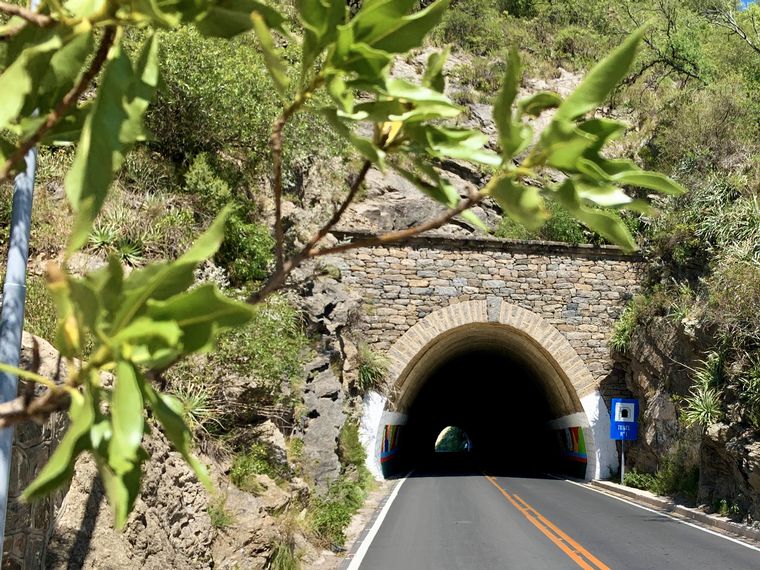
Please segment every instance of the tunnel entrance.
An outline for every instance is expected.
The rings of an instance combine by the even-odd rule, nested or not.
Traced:
[[[561,467],[562,453],[560,442],[549,426],[550,420],[564,414],[553,407],[545,382],[517,358],[506,352],[493,349],[476,349],[445,359],[433,368],[408,409],[408,417],[399,446],[399,466],[400,470],[425,469],[455,469],[496,471],[508,473],[532,473],[556,470]],[[438,445],[432,445],[447,426],[462,426],[458,431],[467,435],[472,452],[465,452],[463,443],[456,458],[452,456],[440,457]]]
[[[609,414],[597,387],[597,381],[564,336],[547,321],[527,310],[496,299],[456,304],[432,313],[407,331],[391,348],[393,384],[387,397],[377,394],[365,400],[365,440],[370,468],[386,477],[405,474],[414,469],[428,469],[451,463],[451,454],[435,454],[435,443],[444,428],[456,425],[468,435],[470,452],[457,454],[457,468],[515,473],[555,472],[583,478],[607,477],[617,465],[617,451],[609,441]]]

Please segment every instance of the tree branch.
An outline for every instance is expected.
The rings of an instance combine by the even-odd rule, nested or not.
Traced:
[[[291,272],[308,259],[342,252],[354,249],[382,245],[393,242],[397,242],[443,226],[453,218],[481,201],[485,196],[483,192],[472,191],[468,198],[464,199],[454,208],[448,210],[436,217],[416,226],[403,230],[389,232],[373,237],[358,241],[326,248],[316,249],[305,247],[296,255],[283,264],[280,270],[273,273],[264,285],[247,299],[247,303],[254,304],[262,302],[269,295],[283,286]],[[324,231],[321,237],[310,242],[315,244],[324,237],[339,219],[334,215],[335,221],[322,228],[318,234]],[[356,181],[354,187],[358,188]]]
[[[17,16],[36,26],[44,28],[51,27],[56,24],[56,20],[55,20],[49,16],[35,12],[24,7],[15,5],[0,1],[0,12],[12,16]]]
[[[0,169],[0,183],[4,182],[10,175],[14,169],[14,165],[21,161],[28,151],[41,141],[45,134],[51,130],[63,117],[78,100],[101,69],[105,61],[109,50],[113,44],[116,29],[113,25],[105,28],[103,37],[96,53],[90,65],[79,80],[48,115],[45,120],[37,129],[31,137],[23,142],[9,157]]]
[[[303,91],[297,95],[291,105],[285,108],[274,124],[270,138],[273,168],[273,188],[275,203],[275,271],[281,271],[284,263],[284,236],[281,205],[282,199],[282,152],[283,130],[288,121],[308,100],[316,89],[320,87],[324,81],[324,76],[317,75]]]
[[[310,257],[316,257],[335,254],[359,248],[372,247],[405,240],[428,231],[437,229],[449,222],[456,216],[480,202],[485,197],[481,192],[473,191],[468,198],[464,199],[454,208],[448,210],[436,217],[416,226],[403,230],[394,231],[361,240],[314,251]]]

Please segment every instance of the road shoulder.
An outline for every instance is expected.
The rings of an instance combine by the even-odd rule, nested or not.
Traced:
[[[668,498],[656,495],[648,491],[632,488],[608,481],[594,480],[587,482],[575,481],[568,479],[569,482],[586,486],[610,496],[626,500],[640,506],[647,507],[700,527],[743,541],[756,547],[760,547],[760,530],[732,521],[728,518],[706,513],[698,509],[686,507],[678,504]]]

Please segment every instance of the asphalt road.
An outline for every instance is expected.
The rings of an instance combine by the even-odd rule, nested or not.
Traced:
[[[670,518],[641,509],[566,481],[526,477],[492,477],[475,474],[441,476],[412,476],[404,482],[361,561],[360,570],[395,570],[578,569],[719,569],[760,570],[760,552],[681,523]]]

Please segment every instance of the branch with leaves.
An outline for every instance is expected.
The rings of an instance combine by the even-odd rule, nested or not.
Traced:
[[[507,215],[533,229],[548,219],[547,201],[556,201],[597,233],[629,250],[636,244],[615,210],[626,208],[646,211],[649,205],[626,194],[625,187],[634,186],[676,195],[684,189],[663,175],[642,170],[631,161],[608,158],[604,147],[626,130],[625,124],[593,114],[632,65],[643,32],[637,31],[592,70],[567,99],[545,91],[517,101],[522,70],[514,51],[494,107],[499,149],[488,149],[488,136],[477,130],[446,126],[463,111],[444,94],[446,50],[430,56],[420,83],[390,76],[393,58],[419,46],[447,9],[448,0],[439,0],[414,13],[415,0],[368,0],[352,15],[342,0],[296,0],[296,20],[290,24],[274,8],[256,1],[209,0],[186,4],[129,4],[108,0],[103,4],[68,4],[65,13],[53,12],[55,24],[10,38],[9,51],[15,55],[0,75],[0,131],[15,134],[16,144],[0,138],[0,159],[5,179],[22,166],[17,159],[34,144],[77,143],[76,153],[64,184],[75,218],[66,256],[83,246],[129,148],[146,137],[142,121],[159,81],[158,34],[150,33],[134,59],[124,51],[124,30],[130,26],[170,29],[192,24],[205,36],[231,37],[251,30],[258,38],[274,86],[284,101],[271,135],[273,193],[275,200],[275,269],[262,288],[243,303],[226,297],[211,284],[192,288],[196,265],[215,254],[223,240],[227,209],[183,256],[126,273],[115,258],[102,268],[77,279],[54,266],[49,269],[48,285],[56,306],[58,321],[55,343],[70,372],[63,382],[15,369],[17,375],[48,387],[44,394],[0,406],[0,426],[43,417],[55,410],[67,410],[72,423],[57,449],[23,496],[29,500],[51,493],[71,478],[77,456],[87,452],[94,457],[118,526],[124,525],[139,491],[148,413],[160,426],[203,483],[210,485],[204,465],[191,453],[192,437],[178,400],[160,390],[152,378],[189,355],[214,350],[219,332],[243,326],[252,318],[253,306],[284,286],[293,270],[311,258],[395,242],[441,227],[459,215],[484,231],[488,230],[471,208],[486,198],[493,199]],[[283,146],[286,123],[301,112],[320,113],[364,161],[334,213],[301,249],[287,255],[281,214]],[[394,170],[443,207],[441,214],[419,225],[350,243],[327,246],[322,242],[347,213],[371,168]],[[444,160],[466,160],[491,173],[485,186],[463,198],[437,166]],[[273,34],[293,35],[289,29],[301,31],[301,75],[296,86],[290,85]],[[554,113],[544,131],[534,134],[527,121],[546,112]],[[532,182],[547,170],[562,172],[560,181],[537,187]],[[98,75],[96,94],[86,101],[81,96]],[[323,89],[329,96],[328,103],[316,107],[314,94]],[[89,358],[84,357],[85,337],[95,341]],[[103,382],[103,372],[113,373],[113,382]],[[98,49],[93,37],[102,33]]]

